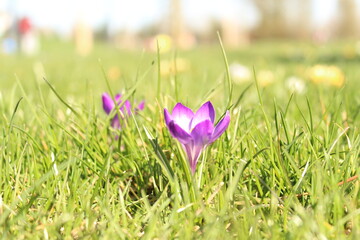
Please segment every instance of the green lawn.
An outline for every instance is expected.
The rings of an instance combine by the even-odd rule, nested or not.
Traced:
[[[359,155],[360,147],[359,126],[360,97],[358,93],[360,76],[360,55],[356,55],[355,42],[339,42],[323,46],[296,42],[261,42],[235,50],[225,49],[229,64],[237,62],[249,67],[252,77],[247,82],[229,84],[221,46],[205,46],[189,51],[182,51],[161,54],[160,61],[170,61],[176,57],[186,62],[186,69],[176,74],[158,75],[158,53],[143,51],[118,50],[99,43],[89,57],[77,57],[71,44],[52,40],[43,40],[43,52],[34,57],[0,55],[0,84],[0,235],[6,239],[222,239],[358,239],[360,235],[360,204],[359,181],[355,180],[339,185],[343,181],[359,174]],[[201,155],[195,176],[190,175],[186,157],[179,143],[170,134],[164,122],[163,111],[165,107],[171,110],[178,101],[195,110],[209,99],[215,105],[217,121],[230,105],[231,122],[226,132]],[[110,92],[109,85],[113,94],[121,92],[133,103],[145,100],[145,110],[127,119],[126,127],[119,131],[110,128],[110,118],[102,109],[101,93]],[[323,84],[317,85],[309,80],[308,69],[316,64],[335,65],[344,72],[346,83],[340,88]],[[293,93],[286,87],[289,76],[296,76],[303,79],[307,90],[303,94]],[[265,69],[272,73],[273,83],[265,86],[256,83],[252,69],[256,75]]]

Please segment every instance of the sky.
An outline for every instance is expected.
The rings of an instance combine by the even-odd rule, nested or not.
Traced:
[[[0,10],[9,10],[18,16],[27,16],[31,18],[35,25],[41,27],[52,28],[59,32],[66,33],[71,32],[74,23],[80,19],[90,24],[94,27],[98,27],[108,23],[109,29],[112,30],[124,29],[134,31],[138,30],[142,27],[166,18],[169,7],[170,0],[0,0]],[[182,0],[182,11],[185,22],[193,28],[198,29],[206,28],[211,19],[218,19],[225,18],[239,23],[246,27],[253,27],[259,19],[259,15],[250,0]],[[320,25],[324,24],[336,15],[336,0],[314,0],[312,17],[315,25]]]

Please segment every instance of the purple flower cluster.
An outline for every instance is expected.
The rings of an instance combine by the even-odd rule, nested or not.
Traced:
[[[222,120],[215,126],[215,111],[211,102],[205,102],[195,113],[190,109],[178,102],[170,115],[169,111],[165,107],[164,112],[164,116],[166,124],[172,136],[180,142],[187,156],[190,166],[192,174],[194,174],[199,157],[204,149],[212,143],[222,135],[228,127],[230,120],[230,115],[228,110]],[[133,110],[131,104],[127,99],[122,105],[121,94],[117,94],[114,101],[107,93],[102,94],[103,109],[108,115],[114,110],[116,101],[116,104],[121,106],[118,112],[111,121],[111,126],[120,129],[122,120],[131,115],[132,111],[137,112],[144,109],[144,100],[136,107]]]
[[[227,111],[223,119],[214,127],[215,115],[215,111],[211,102],[207,102],[201,106],[196,113],[195,113],[190,109],[180,103],[176,104],[171,115],[166,108],[164,111],[164,115],[166,124],[172,136],[178,140],[182,145],[187,155],[191,170],[194,175],[197,163],[200,155],[205,148],[212,143],[222,135],[229,125],[230,119],[229,111]]]
[[[128,116],[130,116],[133,110],[131,104],[129,100],[126,100],[122,106],[120,108],[120,114],[116,114],[112,120],[111,121],[111,126],[114,128],[120,129],[121,128],[120,119],[124,119]],[[104,110],[108,115],[114,110],[116,101],[117,105],[121,105],[122,104],[122,100],[121,99],[122,95],[120,94],[116,94],[115,97],[115,103],[114,101],[109,94],[105,93],[103,93],[102,98],[103,108]],[[144,109],[144,101],[142,101],[138,106],[134,108],[135,113]]]

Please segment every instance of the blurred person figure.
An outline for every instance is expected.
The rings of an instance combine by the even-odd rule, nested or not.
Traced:
[[[13,29],[13,19],[9,13],[5,12],[0,12],[0,32],[1,48],[1,52],[8,54],[10,54],[16,52],[17,48],[17,44],[15,36],[16,36],[16,31],[12,31]]]
[[[1,12],[0,10],[0,38],[3,38],[7,31],[10,29],[11,25],[11,17],[5,12]]]
[[[33,55],[37,53],[39,49],[39,45],[38,38],[30,19],[27,17],[22,17],[18,22],[18,29],[20,45],[20,50],[27,55]]]
[[[17,43],[15,39],[10,37],[6,37],[2,42],[2,52],[6,54],[11,54],[16,52],[17,50]]]
[[[90,54],[93,48],[94,35],[91,27],[83,21],[79,20],[75,25],[74,30],[74,39],[77,53],[82,56],[86,56]]]

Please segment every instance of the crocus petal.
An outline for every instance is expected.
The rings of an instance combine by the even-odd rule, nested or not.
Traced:
[[[196,169],[196,167],[199,157],[202,152],[204,148],[204,146],[200,145],[195,145],[193,141],[191,141],[187,144],[184,144],[183,146],[187,155],[192,174],[194,174]]]
[[[191,109],[188,108],[180,103],[177,103],[172,112],[172,119],[184,130],[189,133],[190,133],[190,123],[194,115],[194,114]]]
[[[142,111],[143,110],[145,105],[145,101],[141,101],[139,105],[134,109],[137,111]]]
[[[171,115],[165,107],[164,112],[164,116],[166,125],[169,127],[169,124],[172,120],[172,116]]]
[[[106,93],[103,93],[102,95],[102,99],[103,107],[104,111],[108,114],[111,112],[114,107],[114,102],[112,98]]]
[[[192,140],[192,138],[190,134],[188,133],[177,124],[173,121],[171,121],[168,126],[170,132],[173,137],[179,140],[180,143],[185,144]]]
[[[113,128],[120,129],[121,128],[120,123],[118,116],[119,115],[115,115],[115,116],[111,121],[111,125]]]
[[[222,135],[227,128],[230,122],[230,116],[229,111],[227,111],[223,119],[217,124],[211,137],[211,142],[213,142]]]
[[[210,143],[211,138],[212,134],[214,131],[213,123],[208,119],[202,122],[201,122],[195,126],[191,133],[192,139],[193,137],[194,143],[195,145],[199,145],[204,146]]]
[[[215,111],[213,105],[209,101],[207,102],[201,106],[195,114],[192,120],[190,129],[194,128],[198,123],[202,122],[207,119],[211,121],[211,123],[214,123],[215,115]]]
[[[117,103],[117,104],[121,103],[121,99],[122,95],[120,94],[116,94],[115,96],[115,100]]]
[[[127,113],[130,117],[131,113],[131,104],[129,100],[126,100],[124,104],[125,107],[127,111]],[[122,113],[127,114],[125,112]]]

